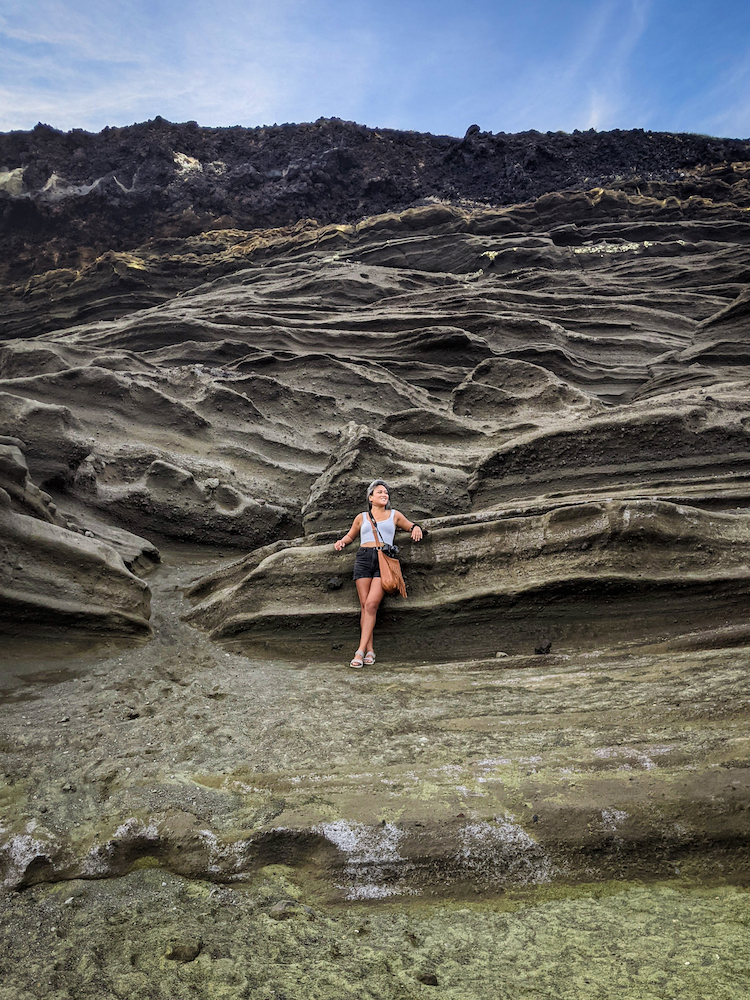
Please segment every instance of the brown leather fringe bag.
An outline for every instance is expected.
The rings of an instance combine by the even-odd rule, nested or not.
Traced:
[[[377,550],[381,582],[384,592],[390,594],[399,593],[402,597],[407,598],[407,592],[399,561],[395,556],[387,555],[384,549],[389,549],[395,552],[399,551],[396,546],[385,546],[380,535],[374,518],[369,514],[370,519],[373,526],[373,530],[380,544]]]

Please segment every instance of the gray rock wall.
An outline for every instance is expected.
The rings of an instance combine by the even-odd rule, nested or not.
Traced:
[[[302,224],[263,232],[228,230],[145,245],[122,257],[104,256],[73,276],[57,272],[13,300],[0,353],[0,418],[7,433],[23,439],[31,477],[60,502],[93,518],[102,529],[250,551],[302,536],[343,533],[364,504],[363,486],[377,476],[390,482],[394,505],[416,520],[453,519],[451,531],[521,518],[524,533],[558,509],[620,502],[637,511],[655,501],[676,504],[687,519],[706,511],[744,512],[748,494],[748,399],[743,340],[749,231],[743,216],[745,171],[741,162],[725,169],[720,187],[714,169],[695,172],[695,192],[683,197],[682,181],[647,181],[643,189],[553,193],[506,209],[430,204],[339,225]],[[499,546],[496,566],[478,583],[446,550],[446,574],[455,576],[449,595],[413,586],[412,629],[425,634],[430,610],[466,607],[461,633],[469,635],[477,602],[486,610],[505,592],[494,581],[505,558]],[[567,553],[562,578],[547,560],[536,561],[537,583],[518,585],[519,593],[570,591],[577,573],[590,591],[604,579],[590,539],[586,550]],[[335,631],[338,611],[282,574],[261,598],[285,610],[287,624],[315,619]],[[541,597],[514,618],[538,622],[516,640],[528,645],[532,629],[576,641],[587,629],[574,623],[581,612],[561,598],[558,624],[548,617]],[[142,292],[118,284],[120,318],[80,320],[109,294],[113,266],[162,301],[145,307]],[[212,614],[201,623],[226,636],[261,611],[249,581],[241,598],[228,599],[223,627]],[[697,559],[686,565],[695,593],[716,583],[714,569]],[[509,579],[524,580],[531,551],[524,543],[503,571]],[[58,310],[73,309],[60,328],[45,331],[52,294]],[[674,567],[669,582],[652,580],[656,602],[682,585]],[[328,577],[342,575],[332,555]]]
[[[159,558],[151,545],[124,532],[110,531],[107,542],[94,537],[94,533],[61,515],[50,495],[40,490],[30,479],[20,440],[6,437],[0,445],[0,631],[35,638],[41,635],[55,637],[62,633],[73,631],[89,634],[151,636],[149,587],[126,567],[123,555],[132,563],[141,558],[140,571],[148,570],[149,558]]]

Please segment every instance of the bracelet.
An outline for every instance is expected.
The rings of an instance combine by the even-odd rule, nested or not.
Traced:
[[[415,527],[419,527],[422,532],[424,530],[421,525],[415,522],[415,523],[412,524],[412,529],[411,527],[410,531],[414,529]]]

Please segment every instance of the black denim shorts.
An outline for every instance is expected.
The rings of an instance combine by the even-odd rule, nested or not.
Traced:
[[[353,580],[380,577],[378,553],[377,548],[360,547],[356,553],[353,571]]]

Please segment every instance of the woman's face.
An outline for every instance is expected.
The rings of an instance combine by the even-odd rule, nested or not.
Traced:
[[[377,485],[369,497],[370,503],[385,507],[389,500],[389,494],[387,488],[382,485]]]

